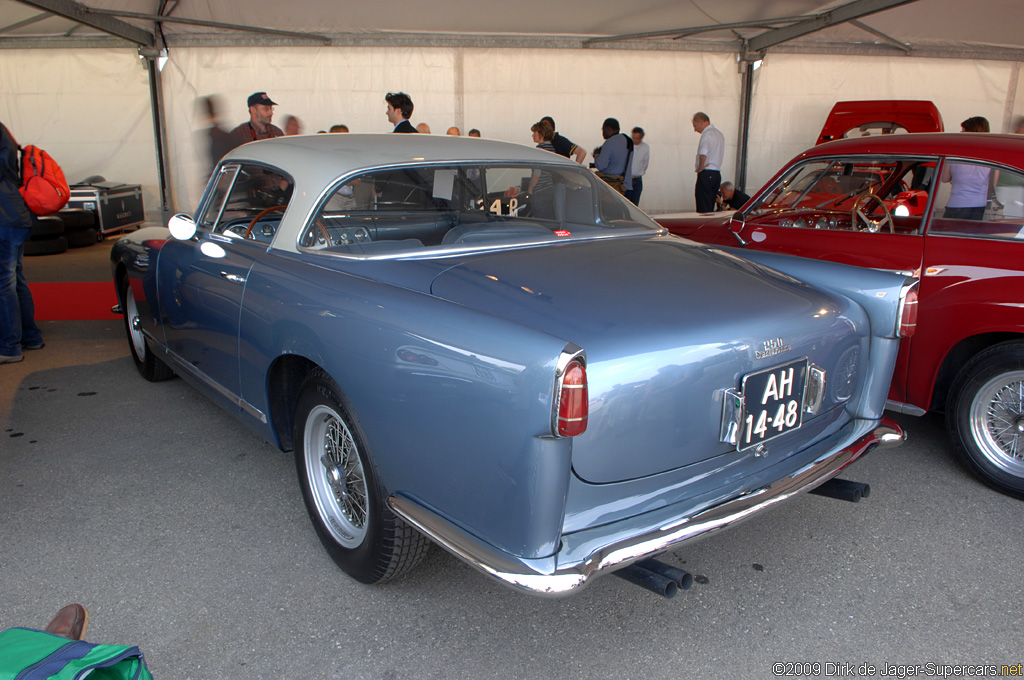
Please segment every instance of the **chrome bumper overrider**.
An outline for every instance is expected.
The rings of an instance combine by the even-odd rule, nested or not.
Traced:
[[[391,495],[387,500],[391,510],[443,547],[475,567],[508,585],[546,596],[565,596],[581,588],[595,577],[627,566],[639,560],[677,547],[683,543],[733,525],[794,496],[809,491],[834,477],[846,466],[876,447],[900,445],[905,439],[905,432],[893,421],[885,417],[878,426],[845,448],[828,453],[791,474],[764,487],[705,509],[690,516],[677,517],[668,523],[604,546],[569,566],[558,566],[558,554],[548,558],[521,560],[496,550],[412,500],[399,495]]]

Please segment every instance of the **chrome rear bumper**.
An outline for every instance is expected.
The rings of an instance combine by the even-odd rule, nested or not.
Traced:
[[[584,559],[569,566],[558,566],[558,554],[548,558],[521,560],[496,550],[458,527],[406,497],[393,495],[388,498],[389,507],[399,516],[446,549],[475,567],[506,584],[538,595],[563,596],[579,590],[597,576],[620,569],[639,560],[673,549],[686,542],[738,523],[794,496],[811,490],[837,475],[842,469],[874,448],[899,445],[905,440],[905,432],[893,421],[884,417],[878,426],[845,448],[831,452],[787,476],[757,490],[723,502],[689,516],[675,518],[667,524],[656,523],[655,527],[595,549]]]

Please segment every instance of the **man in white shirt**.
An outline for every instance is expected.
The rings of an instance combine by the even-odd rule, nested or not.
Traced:
[[[724,134],[712,125],[706,113],[702,112],[697,112],[692,119],[693,130],[701,134],[695,166],[697,177],[695,189],[696,211],[703,213],[710,213],[715,211],[717,194],[721,183],[721,168],[724,156]]]
[[[633,204],[638,206],[643,188],[643,176],[648,170],[650,155],[649,145],[643,141],[645,133],[642,127],[634,127],[631,134],[634,144],[633,157],[632,161],[633,165],[632,190],[627,191],[626,196]]]

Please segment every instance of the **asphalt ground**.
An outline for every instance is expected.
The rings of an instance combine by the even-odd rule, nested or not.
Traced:
[[[958,466],[939,417],[898,417],[911,439],[902,447],[874,452],[843,476],[871,484],[872,496],[858,504],[805,495],[752,520],[663,557],[697,576],[693,589],[667,601],[616,578],[606,576],[569,599],[543,600],[506,589],[436,547],[412,575],[385,586],[364,586],[346,577],[322,550],[304,510],[292,457],[260,439],[179,379],[157,384],[145,382],[133,367],[120,318],[108,320],[42,322],[47,346],[18,364],[0,366],[0,626],[43,627],[61,605],[78,601],[90,609],[89,641],[139,645],[157,678],[598,678],[963,677],[978,673],[954,666],[1024,664],[1024,504],[987,489]],[[26,260],[29,278],[45,276],[47,264]],[[106,276],[100,252],[96,271]]]

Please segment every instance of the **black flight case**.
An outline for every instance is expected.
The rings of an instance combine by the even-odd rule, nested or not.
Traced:
[[[144,222],[144,212],[141,185],[120,184],[112,182],[95,182],[97,183],[72,185],[68,208],[81,208],[92,211],[96,216],[96,229],[100,241],[108,234],[137,228]]]

